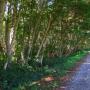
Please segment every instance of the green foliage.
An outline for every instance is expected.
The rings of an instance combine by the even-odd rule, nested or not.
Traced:
[[[60,75],[60,77],[66,74],[67,70],[68,70],[74,66],[77,61],[78,61],[87,54],[87,51],[80,51],[78,52],[73,54],[69,56],[68,57],[55,59],[55,57],[52,61],[52,58],[50,59],[52,62],[53,63],[49,62],[47,63],[46,61],[46,66],[43,66],[41,69],[40,67],[36,69],[35,69],[31,66],[21,66],[17,64],[14,63],[10,66],[12,67],[7,68],[7,70],[3,70],[2,64],[1,63],[0,66],[0,85],[2,89],[3,87],[3,90],[26,90],[24,89],[29,90],[29,89],[34,90],[46,90],[46,87],[43,86],[42,88],[42,85],[38,85],[38,83],[33,83],[39,80],[43,77],[49,75],[51,75],[55,77],[59,77]],[[50,85],[47,86],[47,90],[48,89],[59,87],[57,86],[61,83],[57,81],[54,81],[48,84]],[[2,62],[0,61],[2,63],[4,62],[2,60]]]
[[[6,0],[8,1],[1,0],[0,3],[0,55],[0,86],[5,90],[35,90],[45,90],[45,87],[41,89],[40,85],[32,84],[33,81],[40,80],[41,77],[47,75],[60,76],[65,75],[66,71],[70,68],[75,65],[75,64],[82,56],[86,54],[85,52],[78,52],[81,50],[85,49],[90,48],[90,29],[89,31],[90,25],[90,3],[85,0],[51,0],[51,5],[48,0]],[[57,82],[54,82],[47,86],[47,90],[50,88],[52,90],[52,87],[57,87]]]

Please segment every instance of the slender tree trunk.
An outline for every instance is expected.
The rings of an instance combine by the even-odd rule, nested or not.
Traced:
[[[43,39],[40,46],[36,55],[35,58],[38,58],[40,53],[43,46],[44,45],[45,45],[47,37],[47,34],[50,32],[48,32],[50,29],[52,22],[52,18],[50,17],[48,24],[48,26]]]
[[[4,40],[3,35],[4,37],[3,30],[3,24],[4,12],[5,8],[6,0],[0,0],[0,44],[3,45],[4,45]]]
[[[5,4],[5,0],[0,0],[0,34],[1,34],[3,22],[2,23],[4,15]]]
[[[6,24],[5,35],[6,49],[7,61],[4,66],[5,71],[7,67],[8,66],[12,59],[12,54],[10,53],[12,53],[10,41],[10,33],[8,20],[6,20]]]
[[[11,66],[9,65],[12,62],[13,54],[14,53],[14,47],[15,47],[15,37],[16,37],[16,30],[18,26],[20,15],[19,16],[20,12],[18,13],[18,15],[17,15],[17,7],[14,5],[14,6],[12,10],[13,10],[13,14],[10,13],[10,12],[8,12],[8,15],[9,13],[12,15],[11,22],[9,22],[9,19],[7,18],[7,20],[6,20],[6,28],[5,27],[6,55],[7,55],[7,62],[5,63],[5,65],[4,65],[4,69],[6,69],[8,66]],[[8,8],[11,9],[11,6]],[[18,17],[17,17],[18,16]]]

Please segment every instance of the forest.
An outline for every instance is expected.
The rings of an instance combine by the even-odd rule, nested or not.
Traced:
[[[81,60],[81,58],[85,56],[88,52],[90,49],[90,0],[0,0],[0,90],[56,90],[56,88],[60,86],[61,82],[59,78],[67,74],[67,70],[68,70],[74,66],[76,62]],[[55,78],[50,82],[44,81],[43,77],[45,77],[48,76]]]

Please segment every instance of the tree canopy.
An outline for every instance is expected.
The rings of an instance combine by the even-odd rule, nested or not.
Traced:
[[[28,66],[32,66],[32,68],[37,68],[37,65],[43,66],[47,60],[50,58],[52,58],[59,57],[59,58],[68,56],[73,53],[80,50],[90,48],[90,1],[88,0],[0,0],[0,62],[4,61],[3,62],[2,69],[6,70],[7,69],[10,67],[12,67],[12,64],[15,63],[18,65],[23,66],[27,65]]]

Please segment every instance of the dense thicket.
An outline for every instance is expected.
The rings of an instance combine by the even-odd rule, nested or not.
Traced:
[[[43,61],[44,56],[45,57],[64,56],[62,55],[66,56],[75,51],[83,48],[86,47],[89,42],[89,38],[90,30],[89,31],[90,23],[89,25],[90,19],[90,15],[89,11],[90,7],[90,3],[85,1],[79,0],[70,0],[72,1],[64,0],[53,0],[49,1],[45,0],[44,1],[40,0],[37,1],[33,0],[24,0],[26,1],[20,0],[6,0],[8,1],[1,0],[0,2],[1,6],[0,15],[0,40],[0,50],[2,59],[5,59],[6,61],[6,65],[5,63],[4,68],[6,68],[8,64],[14,61],[21,64],[29,64],[31,60],[32,61],[37,61],[41,63],[42,65]]]

